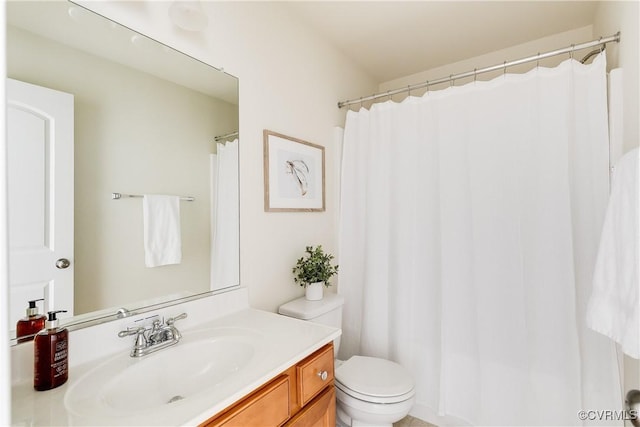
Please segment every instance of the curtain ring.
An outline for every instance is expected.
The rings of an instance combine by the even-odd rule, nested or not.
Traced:
[[[455,81],[453,78],[453,74],[450,74],[450,87],[452,87],[454,85]]]
[[[411,85],[408,85],[407,87],[408,97],[412,96],[411,95]]]
[[[575,46],[575,44],[571,44],[570,59],[573,59],[573,54]]]
[[[477,80],[477,68],[474,68],[474,84]]]
[[[427,79],[426,84],[426,92],[428,95],[429,91],[429,82]]]
[[[540,52],[538,52],[537,56],[536,65],[536,69],[540,68],[539,67]]]
[[[506,66],[507,62],[506,59],[503,64],[503,75],[506,76],[507,64]]]
[[[362,110],[363,106],[363,97],[361,97],[360,100],[360,107]]]
[[[392,99],[390,94],[390,90],[388,90],[387,93],[388,101],[391,101]]]

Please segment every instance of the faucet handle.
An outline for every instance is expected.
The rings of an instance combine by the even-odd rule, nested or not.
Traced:
[[[142,333],[145,332],[146,328],[144,327],[139,327],[135,328],[128,328],[125,330],[118,332],[118,336],[122,338],[128,336],[137,335]]]
[[[131,352],[131,357],[137,357],[142,355],[142,351],[146,348],[148,343],[144,333],[148,330],[142,326],[140,327],[128,328],[125,330],[119,332],[118,336],[122,338],[123,337],[135,335],[136,337],[134,346]]]
[[[176,321],[184,319],[187,317],[187,313],[182,313],[174,318],[170,318],[165,321],[166,325],[170,326],[174,324]]]

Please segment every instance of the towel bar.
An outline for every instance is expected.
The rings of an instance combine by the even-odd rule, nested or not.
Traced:
[[[133,198],[142,198],[143,196],[144,195],[127,194],[119,193],[115,192],[113,193],[112,194],[112,199],[120,199],[124,197]],[[180,196],[180,200],[187,201],[195,201],[195,198],[191,196]]]

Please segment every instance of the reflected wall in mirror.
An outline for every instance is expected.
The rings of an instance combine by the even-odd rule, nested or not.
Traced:
[[[67,1],[24,1],[7,3],[8,146],[9,156],[10,272],[10,325],[25,315],[29,300],[46,298],[39,311],[69,309],[67,325],[113,314],[119,307],[132,311],[148,306],[239,285],[238,140],[214,142],[216,136],[237,133],[238,125],[238,79]],[[126,194],[160,194],[190,196],[194,201],[179,201],[182,260],[179,264],[145,268],[142,198],[111,199],[115,192]],[[56,150],[70,142],[69,165]],[[54,224],[57,219],[74,219],[66,231]],[[53,186],[70,179],[73,191]],[[70,209],[68,214],[55,214],[65,200]],[[70,237],[71,250],[60,241],[63,235]],[[71,116],[68,121],[57,113],[61,110]],[[69,259],[69,267],[64,269],[62,259]],[[69,128],[65,136],[57,132]]]

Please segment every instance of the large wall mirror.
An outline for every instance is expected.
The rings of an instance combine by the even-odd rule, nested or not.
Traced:
[[[238,79],[72,3],[61,1],[22,1],[7,3],[7,83],[10,249],[10,308],[11,326],[24,316],[29,300],[36,300],[41,313],[51,310],[69,310],[62,318],[66,324],[88,324],[156,306],[205,295],[239,285],[238,108]],[[145,267],[145,222],[142,196],[147,194],[182,195],[179,205],[182,258],[179,264]]]

